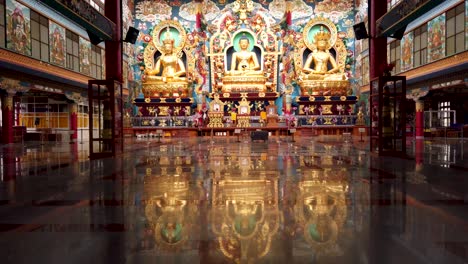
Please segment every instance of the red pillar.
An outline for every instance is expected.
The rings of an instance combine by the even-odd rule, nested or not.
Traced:
[[[113,40],[110,41],[106,41],[105,45],[106,49],[105,53],[106,73],[106,79],[112,79],[117,80],[123,83],[122,64],[122,41],[121,32],[122,28],[121,23],[121,0],[107,0],[105,3],[105,16],[115,23],[116,26]]]
[[[2,97],[2,134],[3,138],[2,139],[4,144],[9,144],[14,142],[13,128],[14,124],[14,118],[13,114],[14,114],[13,100],[13,96],[8,94],[7,94]]]
[[[415,123],[415,127],[416,139],[423,139],[424,137],[424,101],[420,100],[416,100],[416,104]]]
[[[381,75],[382,75],[381,66],[382,65],[387,62],[387,37],[381,37],[377,38],[376,35],[377,35],[376,20],[383,16],[387,11],[387,1],[379,0],[370,0],[369,3],[369,13],[370,29],[369,52],[369,57],[370,79],[372,79]]]
[[[70,133],[71,131],[70,138],[70,143],[75,143],[77,142],[78,134],[78,122],[77,109],[77,105],[76,103],[72,103],[71,105],[70,103]]]

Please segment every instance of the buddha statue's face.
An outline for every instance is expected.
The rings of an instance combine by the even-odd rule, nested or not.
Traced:
[[[327,41],[325,40],[319,40],[317,43],[317,48],[320,50],[325,50],[327,45]]]
[[[167,53],[171,53],[173,49],[173,44],[170,42],[165,42],[164,45],[164,51]]]
[[[249,40],[247,39],[242,39],[239,41],[239,45],[242,50],[247,50],[247,49],[249,46]]]

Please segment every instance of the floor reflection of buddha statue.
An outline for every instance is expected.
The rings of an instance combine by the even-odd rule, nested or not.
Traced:
[[[339,73],[339,69],[335,59],[329,51],[330,47],[330,33],[326,32],[322,29],[314,36],[316,48],[309,56],[306,61],[304,65],[303,72],[304,74],[302,78],[312,80],[345,80],[345,74]],[[329,64],[331,65],[331,69],[329,69]],[[311,67],[313,64],[313,70]]]
[[[263,76],[263,72],[260,69],[260,65],[258,61],[256,53],[248,50],[250,44],[250,40],[246,36],[242,36],[239,41],[239,46],[241,50],[233,53],[231,63],[231,71],[227,72],[227,75],[256,75]]]
[[[186,74],[185,66],[182,60],[178,56],[175,52],[174,47],[174,40],[171,35],[169,26],[165,34],[165,39],[162,41],[164,45],[164,49],[161,56],[160,56],[155,65],[154,69],[147,70],[147,75],[149,79],[157,80],[169,83],[173,81],[184,81],[187,79],[184,77],[180,77]],[[160,76],[158,75],[161,71],[161,65],[163,68],[162,72]]]

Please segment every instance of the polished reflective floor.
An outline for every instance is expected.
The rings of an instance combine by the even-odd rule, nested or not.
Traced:
[[[305,138],[270,138],[268,142],[252,142],[246,138],[230,138],[164,139],[160,142],[151,139],[131,140],[127,141],[125,156],[89,162],[87,144],[30,143],[1,147],[0,216],[0,249],[1,263],[455,263],[468,263],[468,141],[439,139],[408,142],[408,155],[403,158],[380,158],[368,152],[368,142],[343,142],[342,138],[328,137]]]

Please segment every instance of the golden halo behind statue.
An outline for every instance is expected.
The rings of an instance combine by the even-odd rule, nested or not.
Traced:
[[[314,50],[315,46],[314,37],[316,33],[322,29],[330,33],[330,37],[328,49],[334,46],[337,40],[337,29],[334,23],[328,19],[321,17],[315,17],[308,22],[304,28],[303,33],[303,39],[305,44],[310,50]]]
[[[174,41],[173,50],[174,48],[174,53],[178,53],[182,50],[185,45],[186,39],[186,34],[184,29],[182,25],[176,20],[167,20],[159,23],[154,29],[152,33],[153,43],[157,50],[162,53],[164,50],[164,45],[163,41],[168,37],[171,37]],[[169,32],[169,36],[168,35]]]

